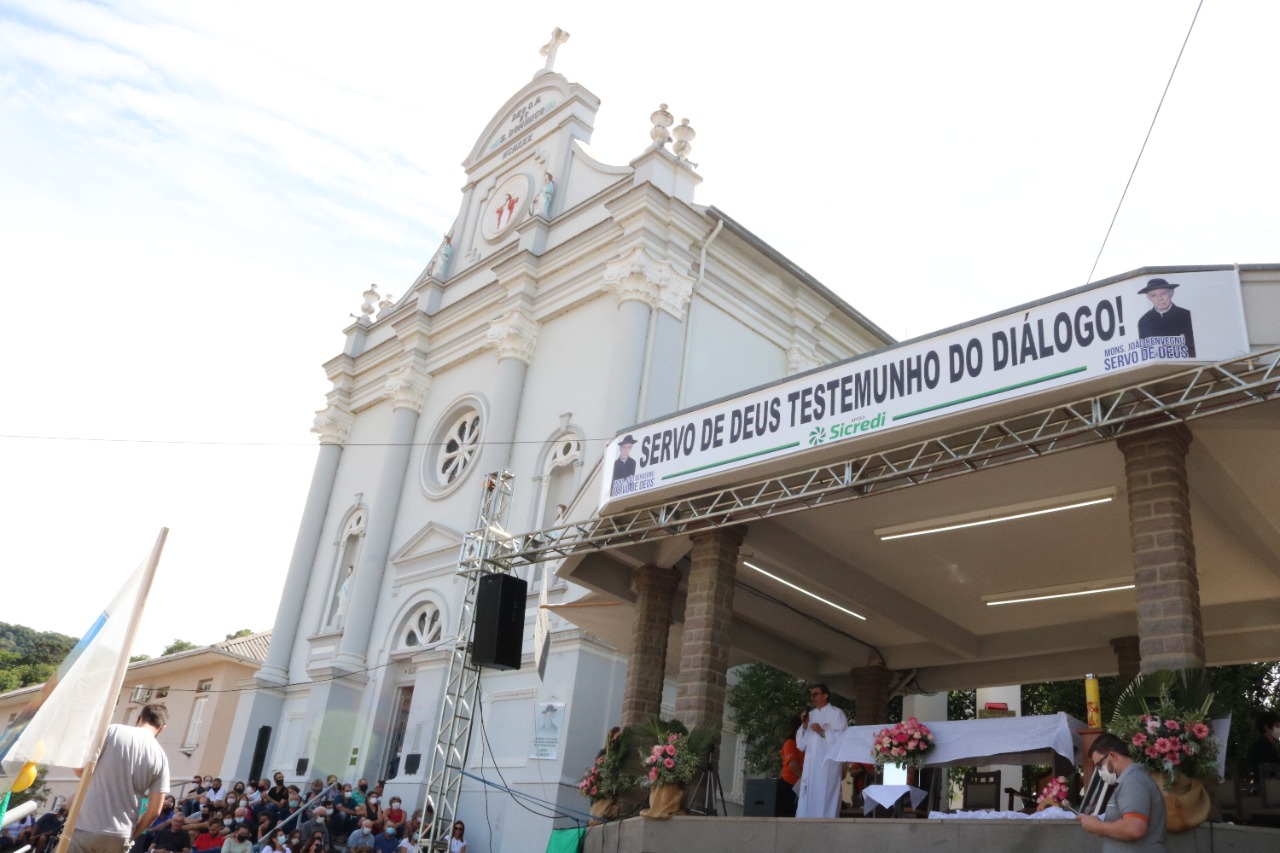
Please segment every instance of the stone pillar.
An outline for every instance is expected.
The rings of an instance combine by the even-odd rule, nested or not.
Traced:
[[[719,726],[722,720],[727,686],[727,673],[734,586],[739,548],[746,534],[746,527],[736,526],[694,535],[684,616],[681,667],[678,679],[675,714],[690,729],[703,720]]]
[[[289,682],[288,671],[302,608],[310,580],[344,444],[354,423],[352,413],[333,405],[318,412],[311,431],[320,435],[321,446],[282,592],[266,661],[255,677],[262,685],[279,686]]]
[[[477,462],[483,475],[506,468],[510,461],[528,365],[531,361],[540,325],[520,309],[511,311],[491,325],[487,333],[486,345],[494,349],[498,360],[497,374],[491,388],[489,399],[488,423],[484,427],[484,444]]]
[[[852,668],[851,673],[854,682],[855,720],[856,725],[876,725],[888,723],[889,688],[893,672],[882,665],[872,665]]]
[[[392,536],[419,415],[426,398],[430,377],[413,366],[409,365],[398,369],[386,382],[386,392],[393,401],[392,424],[374,493],[369,502],[368,531],[352,581],[352,594],[344,615],[343,633],[334,662],[335,669],[353,671],[363,669],[373,619],[380,594]]]
[[[621,712],[621,725],[625,727],[644,722],[659,715],[660,711],[672,614],[672,604],[679,577],[678,571],[644,564],[632,570],[632,583],[636,596],[636,605],[632,630],[632,650],[628,660]]]
[[[640,399],[646,379],[645,365],[648,347],[650,319],[653,309],[658,308],[682,320],[692,292],[692,279],[675,271],[668,261],[655,261],[643,247],[635,247],[620,258],[606,264],[603,279],[605,287],[615,292],[619,303],[617,324],[613,337],[610,378],[605,405],[605,430],[619,431],[638,422]],[[659,396],[665,399],[670,396],[671,389],[664,387]]]
[[[1126,683],[1131,682],[1140,672],[1140,639],[1136,634],[1127,636],[1112,638],[1110,644],[1117,658],[1119,678]]]
[[[1183,424],[1121,438],[1116,442],[1124,456],[1128,498],[1142,673],[1163,669],[1202,668],[1205,661],[1204,644],[1185,458],[1192,436]]]

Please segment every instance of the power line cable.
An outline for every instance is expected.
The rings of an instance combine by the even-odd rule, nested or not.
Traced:
[[[1163,104],[1194,27],[1204,0],[1200,0],[1197,7],[1163,91],[1134,164],[1105,234],[1103,240],[1085,283],[1091,282],[1117,218],[1153,130]]]

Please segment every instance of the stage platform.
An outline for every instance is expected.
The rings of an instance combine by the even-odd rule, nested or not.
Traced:
[[[879,853],[919,853],[926,850],[949,851],[980,851],[984,853],[1099,853],[1102,839],[1084,833],[1074,821],[874,819],[805,820],[750,817],[689,817],[658,821],[638,817],[588,829],[585,839],[585,853],[674,853],[678,851],[754,853],[812,853],[816,850],[861,850]],[[1205,824],[1192,831],[1168,836],[1168,853],[1276,853],[1280,848],[1280,830],[1227,824]]]

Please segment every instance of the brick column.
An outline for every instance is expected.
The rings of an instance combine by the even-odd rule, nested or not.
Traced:
[[[1124,456],[1128,496],[1142,673],[1163,669],[1204,667],[1204,644],[1185,458],[1192,437],[1186,426],[1178,425],[1160,430],[1122,437],[1116,442]]]
[[[627,667],[621,714],[621,725],[625,727],[644,722],[659,715],[672,613],[672,603],[679,576],[678,571],[644,564],[632,570],[632,584],[637,598],[631,636],[632,648]]]
[[[730,630],[738,551],[746,532],[745,527],[731,527],[694,536],[684,618],[683,639],[675,709],[677,719],[690,728],[705,720],[718,726],[722,722],[726,691]]]
[[[1140,672],[1140,638],[1134,634],[1128,636],[1112,638],[1110,644],[1117,658],[1119,678],[1127,683],[1132,681]]]
[[[854,682],[855,724],[862,725],[888,724],[889,688],[893,672],[882,665],[874,665],[854,668],[850,671]]]

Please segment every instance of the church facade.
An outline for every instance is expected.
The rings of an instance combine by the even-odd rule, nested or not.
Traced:
[[[550,62],[498,110],[465,159],[466,180],[456,221],[416,282],[394,303],[368,291],[362,318],[347,328],[344,350],[324,365],[332,386],[314,424],[321,445],[265,662],[241,697],[223,776],[244,779],[259,748],[263,773],[282,772],[293,782],[325,777],[381,779],[413,809],[422,807],[441,701],[449,644],[457,633],[465,581],[458,573],[460,543],[476,523],[484,474],[506,468],[516,477],[508,530],[525,531],[592,516],[598,507],[603,454],[620,429],[892,343],[885,333],[728,216],[693,199],[700,179],[688,159],[693,132],[662,107],[653,114],[651,140],[637,140],[638,157],[622,167],[597,162],[587,150],[600,99],[550,68]],[[555,563],[522,569],[530,583],[522,668],[482,674],[480,712],[472,733],[468,771],[549,802],[586,811],[575,784],[623,713],[627,657],[597,637],[553,615],[545,672],[534,667],[531,639],[544,566],[549,567],[549,602],[570,605],[586,590],[554,577]],[[516,849],[517,839],[545,838],[552,823],[468,777],[459,808],[478,849]],[[728,794],[741,786],[730,774],[731,738],[721,764]],[[662,708],[670,713],[675,680],[669,677]]]

